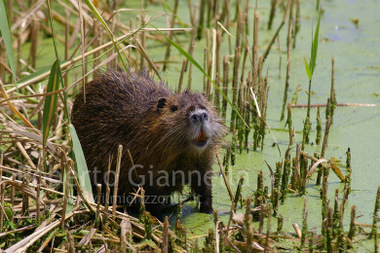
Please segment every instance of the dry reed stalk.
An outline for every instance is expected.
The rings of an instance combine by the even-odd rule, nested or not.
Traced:
[[[339,224],[337,228],[337,247],[340,248],[343,246],[343,240],[344,234],[343,225],[344,207],[344,203],[340,204],[339,219]]]
[[[228,97],[228,92],[229,74],[229,69],[230,63],[228,60],[228,56],[226,55],[223,62],[223,91]],[[227,101],[223,96],[222,105],[222,117],[225,118],[226,118],[227,106]]]
[[[307,234],[307,226],[308,228],[307,221],[308,212],[307,209],[307,201],[305,197],[304,201],[303,218],[302,227],[301,244],[301,248],[303,248],[304,247]]]
[[[242,19],[243,17],[244,33],[245,37],[249,37],[249,20],[248,15],[249,17],[248,13],[249,9],[249,0],[244,0],[244,8],[243,15]],[[243,45],[246,47],[249,45],[247,44]]]
[[[290,57],[291,55],[291,37],[293,21],[293,0],[289,0],[290,2],[289,22],[288,31],[287,36],[288,34],[287,41],[287,62],[286,75],[284,91],[283,98],[283,102],[280,120],[282,121],[284,118],[285,111],[285,107],[287,103],[288,92],[289,86],[290,71],[291,63]]]
[[[247,60],[249,52],[249,45],[248,47],[249,42],[249,38],[250,37],[246,36],[244,51],[242,64],[241,69],[240,83],[243,84],[245,79],[245,67]],[[244,92],[244,96],[243,97],[245,98],[249,97],[249,93],[245,91],[250,87],[247,87],[245,84],[244,86],[245,88],[243,92]],[[248,80],[247,83],[249,83]]]
[[[12,207],[15,206],[15,187],[13,186],[11,186],[11,192],[10,190],[11,194],[10,192],[11,198],[10,196],[11,200],[10,203]],[[14,173],[12,176],[12,182],[14,182],[16,178],[16,176]],[[12,222],[14,221],[14,217],[12,217]],[[1,182],[1,177],[0,180]]]
[[[163,80],[161,76],[160,73],[157,68],[153,61],[148,55],[145,50],[143,45],[137,40],[134,42],[136,43],[136,47],[138,50],[142,58],[143,57],[149,64],[149,68],[153,70],[159,78],[162,82]]]
[[[245,89],[245,85],[241,82],[239,82],[238,92],[238,96],[237,107],[239,111],[239,112],[242,116],[244,121],[246,121],[245,106],[243,102],[244,100],[244,95],[243,93]],[[244,141],[245,126],[239,123],[241,119],[237,118],[236,119],[237,133],[237,137],[239,144],[239,152],[241,153],[244,147],[243,141]]]
[[[63,203],[62,215],[61,224],[61,230],[64,230],[65,226],[66,215],[68,200],[69,202],[69,198],[70,180],[70,171],[69,167],[65,162],[65,155],[62,151],[61,158],[61,167],[63,172],[64,170],[64,175],[66,176],[65,181],[65,188],[66,190],[64,194]]]
[[[287,103],[287,118],[286,125],[288,126],[289,138],[289,146],[293,145],[293,140],[292,123],[291,112],[291,108],[289,103]]]
[[[257,75],[258,79],[258,84],[259,86],[260,82],[262,82],[261,74],[262,72],[263,62],[263,58],[264,57],[260,56],[258,62],[258,71]]]
[[[229,230],[231,222],[233,215],[236,211],[237,203],[240,197],[241,189],[244,181],[244,177],[240,177],[237,187],[234,199],[232,202],[230,213],[230,214],[227,227],[227,231]]]
[[[82,1],[78,1],[79,14],[80,28],[81,42],[82,68],[82,76],[85,76],[86,70],[86,59],[85,54],[86,48],[85,27],[85,21],[83,16],[84,14]],[[84,97],[84,101],[86,101],[85,83],[86,81],[84,78],[82,81],[82,85]]]
[[[351,215],[350,222],[350,226],[348,234],[348,238],[352,241],[355,234],[356,227],[355,224],[356,211],[356,207],[354,204],[351,208]]]
[[[91,202],[86,198],[84,196],[81,186],[74,170],[74,163],[71,159],[69,165],[69,166],[74,183],[77,190],[77,193],[80,198],[84,203],[84,204],[87,208],[85,209],[88,210],[93,213],[95,213],[94,205],[96,207],[95,203]],[[78,209],[80,207],[78,202],[74,209]]]
[[[30,53],[31,65],[33,69],[36,69],[37,55],[38,49],[37,51],[38,45],[38,40],[40,29],[39,21],[34,15],[31,22],[30,31]]]
[[[163,227],[162,241],[162,245],[161,250],[162,248],[162,253],[168,253],[169,251],[169,223],[168,218],[169,217],[165,216]]]
[[[116,165],[116,169],[114,183],[113,201],[112,216],[115,220],[116,209],[116,206],[118,190],[119,179],[121,166],[121,161],[122,157],[123,147],[122,145],[119,145],[118,150],[117,161]]]
[[[337,103],[335,95],[335,61],[333,56],[332,59],[332,65],[331,80],[330,97],[330,103],[331,103],[330,107],[329,114],[331,118],[331,124],[333,124],[333,117],[335,109],[335,108],[337,105]]]
[[[20,252],[24,252],[32,245],[38,240],[46,234],[54,229],[62,223],[61,218],[53,222],[52,222],[45,226],[41,224],[41,229],[37,228],[34,232],[17,243],[13,245],[4,251],[6,253]],[[70,218],[76,214],[84,213],[88,213],[88,209],[84,211],[75,211],[71,212],[67,215],[65,216],[66,220]]]
[[[219,0],[214,0],[213,4],[213,8],[212,12],[214,13],[212,13],[215,25],[216,27],[216,21],[218,20],[220,15],[218,11],[219,11]]]
[[[113,69],[118,68],[122,68],[121,63],[117,61],[112,61],[110,62],[109,63],[109,67],[110,65]],[[140,63],[142,63],[142,55],[138,55],[137,51],[136,50],[136,54],[134,62],[133,61],[134,66],[138,66],[139,64],[138,59],[139,57],[137,56],[140,56]],[[116,19],[112,19],[111,22],[111,27],[112,31],[115,31],[115,29],[118,29],[117,21]],[[109,57],[111,57],[111,55],[117,53],[118,50],[119,51],[119,48],[116,49],[115,46],[109,51]],[[109,41],[109,37],[105,36],[104,35],[104,39],[108,39]],[[143,20],[143,17],[141,17],[141,22],[145,22]],[[129,59],[128,56],[127,59]],[[135,40],[138,41],[140,40]],[[140,37],[139,35],[138,37]]]
[[[376,195],[374,209],[373,216],[373,220],[372,229],[370,233],[369,238],[375,237],[374,238],[375,248],[376,250],[377,244],[378,231],[377,228],[378,228],[377,224],[379,221],[379,215],[378,213],[380,209],[380,185],[377,190],[377,194]]]
[[[190,19],[191,26],[194,27],[195,27],[195,20],[194,16],[195,16],[193,12],[192,0],[188,0],[188,7]]]
[[[226,17],[225,19],[224,26],[228,32],[229,30],[230,32],[230,17],[229,13],[230,7],[230,0],[225,0],[224,11]],[[231,38],[232,37],[228,36],[229,50],[229,54],[232,54],[232,47]]]
[[[95,215],[96,219],[100,219],[101,217],[100,218],[100,213],[101,197],[102,186],[101,184],[97,184],[97,188],[96,186],[97,192],[97,202],[96,217]]]
[[[1,45],[4,43],[2,42],[0,42],[0,67],[0,82],[2,83],[6,83],[5,79],[6,69],[7,65],[4,60],[5,58],[5,46]]]
[[[100,22],[98,22],[95,20],[94,19],[94,24],[92,28],[93,32],[94,40],[93,38],[92,46],[95,48],[99,47],[102,43],[102,39],[101,26]],[[95,52],[93,56],[94,60],[93,65],[93,69],[94,69],[101,64],[100,53],[101,52]],[[94,78],[97,77],[97,73],[95,71],[94,76]],[[91,42],[90,43],[91,45]]]
[[[322,128],[322,124],[320,114],[320,107],[318,107],[317,110],[316,120],[317,122],[316,131],[317,129],[316,137],[316,141],[315,139],[316,145],[318,145],[320,144],[320,141],[322,133],[321,134]]]
[[[23,192],[22,195],[22,208],[21,212],[23,216],[27,216],[29,213],[29,198],[27,194]],[[23,177],[22,185],[24,186],[27,185],[27,181],[26,177]]]
[[[328,170],[330,167],[333,171],[342,182],[346,181],[345,180],[345,178],[340,170],[332,161],[325,158],[319,158],[319,159],[308,154],[304,151],[301,151],[301,155],[308,159],[309,159],[314,163],[313,165],[308,172],[306,176],[306,177],[310,177],[316,170],[317,167],[321,165],[323,165],[322,166],[324,170]],[[317,186],[320,182],[320,179],[317,179]]]
[[[333,209],[330,207],[328,207],[327,225],[326,232],[326,247],[328,252],[332,252],[332,251],[333,245],[332,247],[333,241]]]
[[[246,208],[244,218],[244,220],[247,231],[249,230],[249,222],[253,221],[252,220],[251,210],[252,196],[248,196],[246,200]]]
[[[196,30],[194,29],[192,29],[191,32],[191,36],[189,45],[188,52],[191,57],[193,57],[193,54],[195,43]],[[186,66],[185,71],[187,71],[189,64],[187,57],[185,60],[186,60]],[[191,65],[190,63],[190,68],[189,73],[191,72],[192,63]],[[189,81],[191,76],[189,75]]]
[[[270,50],[276,39],[279,34],[280,30],[281,30],[285,23],[286,19],[290,6],[291,0],[290,0],[287,2],[287,6],[281,23],[277,29],[275,33],[267,47],[262,57],[263,57],[263,62],[265,62],[265,60],[267,57],[270,51]]]
[[[253,80],[252,87],[257,87],[258,83],[258,59],[259,61],[258,52],[259,30],[259,15],[257,11],[255,9],[254,13],[254,17],[253,36],[252,56],[252,70]]]
[[[211,86],[211,80],[215,80],[214,75],[215,70],[214,66],[216,50],[216,31],[214,28],[212,31],[212,49],[210,49],[210,42],[209,44],[210,38],[210,29],[206,29],[206,41],[207,39],[206,47],[205,56],[206,54],[205,60],[207,63],[207,65],[205,61],[205,71],[206,69],[208,75],[212,79],[210,80],[208,78],[204,77],[204,81],[206,86],[205,91],[205,92],[209,99],[211,99],[212,91]]]
[[[66,16],[65,27],[65,39],[64,48],[65,46],[64,55],[64,60],[69,60],[69,45],[70,27],[70,18],[71,14],[70,11],[66,10],[65,12]],[[64,78],[64,83],[65,87],[68,87],[68,81],[69,83],[68,77],[66,74]]]
[[[75,27],[75,25],[74,25],[67,20],[65,16],[63,16],[59,13],[53,9],[51,9],[51,14],[53,19],[59,23],[65,26],[68,25],[70,31],[73,31]],[[77,12],[71,8],[67,5],[62,3],[60,3],[61,5],[65,10],[67,12],[77,14],[79,13]]]
[[[302,236],[302,232],[298,224],[297,223],[293,223],[292,225],[295,231],[298,238],[301,239]]]
[[[328,138],[330,127],[330,123],[331,123],[330,119],[331,119],[329,115],[326,120],[325,126],[325,130],[323,142],[321,152],[321,158],[324,158],[325,157],[326,147],[327,149]]]
[[[335,191],[334,205],[333,214],[332,231],[332,236],[334,239],[338,237],[339,221],[341,214],[339,208],[339,204],[338,200],[339,196],[339,191],[337,188]]]
[[[242,26],[243,18],[240,12],[240,0],[239,0],[236,8],[237,10],[237,28],[236,32],[235,51],[234,65],[233,74],[233,85],[232,83],[233,93],[232,103],[234,106],[238,106],[237,101],[237,93],[240,93],[239,86],[239,71],[240,67],[241,49],[242,49],[241,42],[241,37],[243,25]],[[238,122],[234,122],[237,120],[236,115],[236,111],[232,109],[231,114],[231,131],[234,132],[235,130],[235,124]]]
[[[270,170],[271,174],[271,201],[273,209],[274,214],[277,215],[278,209],[278,203],[280,191],[280,187],[281,171],[281,166],[282,166],[281,162],[277,162],[276,165],[276,169],[274,173],[268,163],[267,165]]]
[[[174,27],[175,26],[175,22],[177,14],[179,0],[175,0],[174,5],[172,17],[170,24],[170,27]],[[165,58],[164,56],[165,62],[163,67],[163,71],[165,71],[167,67],[167,62],[165,61],[168,61],[170,57],[170,51],[171,47],[172,47],[170,43],[167,43],[167,45],[165,53]],[[166,36],[170,39],[172,39],[173,34],[172,31],[169,31],[168,35]],[[143,32],[142,34],[144,34]]]
[[[264,146],[265,128],[268,128],[270,131],[270,128],[266,122],[267,108],[269,91],[268,78],[268,71],[264,79],[264,80],[259,88],[260,88],[259,92],[261,92],[259,94],[261,98],[260,101],[261,116],[262,115],[260,123],[260,129],[262,137],[261,138],[261,149],[262,151]],[[275,142],[277,142],[275,138],[274,137]],[[261,61],[260,61],[261,63],[263,62]]]
[[[143,27],[146,25],[145,12],[143,5],[142,3],[141,8],[141,12],[140,14],[141,18],[141,22],[140,26]],[[138,42],[141,44],[141,48],[145,48],[146,44],[146,37],[145,33],[140,33],[139,36],[141,42]],[[144,69],[145,64],[144,63],[144,55],[140,54],[140,69]],[[120,27],[116,24],[120,23],[115,20],[114,21],[115,27]],[[170,47],[169,49],[168,58],[170,57]],[[168,36],[172,36],[171,32],[169,32]],[[175,18],[175,14],[173,17],[173,21]],[[171,27],[175,26],[173,25],[175,24],[171,24]],[[176,1],[177,3],[177,0]],[[175,10],[176,12],[176,9]],[[165,62],[166,64],[166,61]],[[165,68],[165,65],[164,66]]]
[[[182,65],[180,75],[179,81],[178,83],[177,92],[180,92],[182,89],[182,85],[185,71],[186,67],[187,60],[185,58],[182,63]]]
[[[28,225],[24,227],[17,229],[16,229],[9,231],[1,233],[0,234],[0,238],[3,237],[4,237],[10,234],[14,234],[20,232],[26,231],[32,229],[36,227],[36,224],[30,224],[32,225]]]
[[[206,26],[208,28],[210,28],[211,18],[212,20],[211,15],[211,14],[213,7],[213,1],[206,1],[206,15],[207,13]]]
[[[24,157],[27,162],[33,170],[36,170],[37,168],[28,154],[23,146],[20,142],[16,142],[16,146],[17,146],[21,153]]]
[[[235,50],[234,66],[233,73],[232,92],[233,92],[232,103],[235,107],[236,105],[237,95],[238,89],[239,77],[238,76],[240,60],[240,54],[241,50],[240,49],[240,45],[238,45]],[[237,111],[233,110],[231,112],[231,121],[230,128],[231,132],[234,132],[235,130],[236,112]]]
[[[296,154],[294,167],[293,176],[292,174],[292,179],[293,185],[292,183],[291,189],[297,189],[299,182],[299,172],[300,156],[301,150],[300,145],[301,144],[297,143],[296,148]]]
[[[19,89],[41,81],[50,75],[50,70],[40,75],[30,79],[22,83],[18,84],[17,88],[11,88],[6,92],[8,93],[12,93]],[[93,54],[98,51],[100,51],[108,47],[109,47],[113,46],[113,42],[111,41],[101,45],[101,46],[92,50],[88,51],[84,54],[84,57],[87,57]],[[79,55],[71,60],[61,64],[61,69],[64,70],[68,68],[74,64],[75,63],[82,60],[83,56]],[[125,34],[115,39],[115,42],[119,42],[125,39],[135,33],[138,30],[133,31]],[[159,28],[161,31],[165,31],[165,29]],[[66,89],[68,90],[73,87],[71,86]],[[142,30],[146,30],[148,29],[144,29]]]
[[[17,19],[16,22],[12,23],[10,30],[11,32],[15,32],[17,28],[25,24],[25,20],[29,20],[30,16],[31,16],[37,12],[46,1],[40,0],[39,1],[35,3],[28,9],[25,9],[28,7],[22,6],[23,1],[18,1],[18,3],[23,11],[24,16],[23,14],[22,18]]]
[[[326,236],[327,230],[327,224],[328,208],[327,193],[328,187],[327,180],[327,176],[324,176],[323,179],[322,187],[321,191],[322,207],[322,212],[321,210],[322,216],[322,227],[321,229],[322,235]]]
[[[197,35],[197,39],[199,40],[201,39],[203,35],[204,21],[205,4],[205,0],[200,0],[199,17],[198,22]]]
[[[17,57],[16,61],[17,67],[15,68],[17,68],[16,72],[17,76],[20,76],[22,67],[21,66],[22,48],[22,31],[18,30],[20,31],[17,31]],[[12,76],[12,72],[10,71],[9,72]]]
[[[293,32],[293,50],[296,46],[296,38],[298,33],[300,29],[301,18],[300,9],[300,0],[296,0],[296,13],[295,24]]]
[[[225,25],[226,21],[226,17],[230,15],[226,15],[229,13],[229,0],[225,0],[227,1],[223,1],[222,11],[219,16],[218,18],[218,22],[224,23]]]
[[[189,54],[192,58],[193,56],[193,51],[195,44],[194,40],[195,40],[196,31],[193,28],[192,33],[189,49]],[[188,83],[187,87],[190,89],[191,89],[192,75],[192,64],[190,64],[189,67]],[[187,61],[187,65],[185,66],[188,66],[188,61],[186,60]]]
[[[69,48],[73,47],[75,42],[77,39],[77,35],[79,32],[81,27],[81,23],[79,22],[79,18],[78,16],[78,21],[75,22],[76,25],[75,26],[70,39],[69,42],[68,46]],[[73,51],[77,52],[75,51],[79,48],[78,47]],[[78,46],[80,46],[79,44]]]
[[[215,77],[216,83],[220,88],[222,85],[221,72],[220,68],[221,52],[221,46],[222,34],[220,30],[218,28],[216,31],[216,48],[215,71]],[[216,107],[219,112],[220,106],[220,94],[219,90],[220,89],[214,88],[214,104]]]
[[[277,36],[278,49],[279,55],[279,62],[278,67],[279,73],[278,78],[281,78],[281,74],[282,58],[281,48],[280,41],[280,36]]]
[[[277,218],[277,234],[281,234],[282,233],[283,223],[284,219],[282,215],[279,215]]]
[[[271,30],[272,25],[274,16],[275,16],[276,6],[277,0],[271,0],[271,4],[270,13],[268,25],[268,30]]]
[[[229,184],[224,170],[223,167],[221,160],[218,153],[216,153],[216,155],[218,162],[218,166],[219,164],[220,171],[222,175],[227,189],[230,197],[231,201],[233,201],[233,195]]]
[[[203,69],[206,71],[208,70],[207,66],[208,62],[207,58],[208,52],[207,48],[204,49]],[[207,96],[208,96],[207,91],[207,80],[206,76],[203,76],[203,93],[204,91]]]
[[[217,82],[215,78],[215,75],[216,63],[215,63],[217,55],[217,31],[214,27],[212,30],[212,48],[210,61],[210,65],[211,69],[210,74],[211,79],[214,80],[214,83],[218,83]],[[211,86],[211,83],[210,84]]]
[[[106,188],[105,197],[105,201],[104,203],[106,212],[108,212],[109,208],[110,189],[109,185],[110,183],[110,173],[112,165],[112,159],[113,159],[111,155],[109,155],[108,169],[107,171]],[[107,214],[103,217],[105,218],[105,223],[107,220],[108,216]]]
[[[8,17],[10,24],[13,24],[14,22],[14,10],[13,12],[14,1],[12,0],[7,0],[9,1],[5,2],[6,4]]]
[[[241,0],[237,0],[236,2],[235,0],[235,7],[236,5],[235,12],[235,16],[233,20],[237,22],[238,22],[239,18],[240,13],[241,15],[241,10],[240,6],[241,4]],[[232,7],[230,10],[231,14],[232,12]]]
[[[39,221],[41,216],[40,212],[41,204],[40,200],[41,198],[41,194],[40,196],[41,191],[42,177],[41,169],[43,165],[42,157],[42,153],[41,152],[39,156],[39,160],[38,162],[36,174],[38,174],[37,183],[36,197],[37,197],[36,205],[37,213],[36,217],[37,221]]]
[[[267,215],[268,219],[267,217],[267,228],[265,240],[265,245],[268,249],[270,245],[269,244],[269,240],[271,225],[271,221],[272,213],[271,208],[272,207],[268,206]]]
[[[235,38],[235,47],[239,46],[238,45],[242,48],[243,46],[241,43],[241,39],[243,28],[243,15],[240,9],[240,1],[242,0],[238,0],[237,2],[236,9],[236,19],[237,25]]]

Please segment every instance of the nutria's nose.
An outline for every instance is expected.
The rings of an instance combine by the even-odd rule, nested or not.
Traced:
[[[195,112],[191,114],[190,118],[194,123],[198,122],[203,123],[203,122],[208,120],[209,116],[208,113],[204,110],[199,110],[195,111]]]

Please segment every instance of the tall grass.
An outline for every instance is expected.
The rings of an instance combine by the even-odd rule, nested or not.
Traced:
[[[308,64],[305,57],[304,60],[305,70],[309,80],[308,91],[308,102],[306,118],[305,117],[303,133],[302,149],[304,149],[305,143],[309,143],[309,135],[311,127],[310,118],[310,111],[311,91],[312,79],[314,71],[316,66],[317,54],[318,50],[319,32],[320,23],[322,12],[320,9],[319,13],[317,25],[314,36],[312,34],[311,47],[311,51],[310,60]]]

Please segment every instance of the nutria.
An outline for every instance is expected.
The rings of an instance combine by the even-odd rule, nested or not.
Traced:
[[[133,72],[108,71],[85,85],[85,98],[82,91],[76,96],[72,110],[72,121],[80,140],[91,176],[93,187],[99,183],[105,185],[110,155],[114,156],[111,169],[115,171],[118,146],[123,145],[123,151],[118,189],[118,203],[129,201],[127,197],[136,190],[138,185],[142,185],[145,192],[146,205],[162,204],[163,200],[174,192],[181,191],[185,184],[189,185],[200,201],[200,211],[206,213],[212,213],[211,173],[216,150],[221,145],[221,139],[225,133],[225,127],[221,119],[203,94],[194,93],[189,90],[179,93],[174,93],[164,84],[155,82],[145,71]],[[131,151],[132,161],[127,153],[127,149]]]

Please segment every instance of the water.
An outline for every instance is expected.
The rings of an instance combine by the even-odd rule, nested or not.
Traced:
[[[370,0],[357,2],[353,1],[339,0],[335,1],[322,1],[324,12],[321,21],[319,48],[316,68],[313,76],[311,104],[325,104],[330,93],[331,67],[331,58],[335,57],[335,89],[338,103],[380,104],[380,15],[380,1]],[[327,158],[335,157],[345,164],[347,148],[351,148],[352,160],[352,191],[346,204],[345,221],[345,232],[349,223],[349,210],[353,204],[357,207],[357,222],[371,224],[375,198],[377,188],[380,184],[380,107],[354,106],[356,107],[339,107],[335,109],[334,122],[330,130],[328,146],[326,153]],[[282,57],[281,72],[278,68],[279,57],[276,42],[263,68],[263,74],[268,70],[270,81],[270,89],[268,106],[267,121],[280,145],[283,155],[288,145],[288,134],[284,127],[284,121],[280,121],[282,99],[286,70],[286,23],[280,34]],[[229,181],[234,193],[239,176],[244,175],[245,183],[243,190],[243,197],[251,195],[256,188],[256,180],[259,169],[264,172],[265,185],[270,186],[269,171],[264,161],[265,160],[275,169],[275,162],[282,160],[273,144],[274,140],[267,130],[263,152],[245,151],[237,157],[237,162],[231,170]],[[306,92],[308,85],[308,80],[305,72],[303,58],[309,60],[312,29],[316,24],[318,15],[313,1],[301,1],[301,29],[297,37],[296,49],[292,49],[289,98],[291,98],[299,83]],[[307,183],[307,194],[303,197],[289,195],[284,205],[280,205],[279,212],[285,218],[284,231],[293,232],[291,224],[295,222],[301,225],[304,198],[307,199],[309,214],[308,218],[310,230],[320,231],[321,223],[321,211],[320,188],[315,185],[315,176]],[[214,227],[212,216],[197,213],[193,203],[187,203],[184,208],[182,221],[193,234],[206,234],[209,228]],[[259,2],[259,10],[260,17],[259,52],[261,56],[281,20],[283,13],[278,11],[271,31],[266,31],[269,9],[269,2]],[[219,211],[220,218],[226,223],[231,202],[222,178],[215,177],[213,183],[213,198],[214,208]],[[170,84],[175,86],[179,77],[179,72],[183,58],[173,49],[172,54],[179,63],[170,65],[169,70],[163,74]],[[302,139],[303,120],[306,116],[306,108],[299,109],[293,108],[292,113],[294,126],[297,132],[295,142],[300,143]],[[343,185],[334,173],[330,173],[328,181],[329,199],[333,201],[335,189],[339,189],[341,199]],[[203,50],[205,46],[205,40],[197,42],[193,56],[199,63],[203,63]],[[203,77],[194,67],[193,72],[193,88],[202,91]],[[179,15],[184,23],[189,22],[187,4],[179,7]],[[316,109],[311,109],[312,130],[310,137],[313,143],[315,139]],[[162,47],[147,49],[148,55],[162,57]],[[307,104],[307,93],[301,90],[298,95],[298,104]],[[321,151],[321,146],[308,145],[305,150],[310,154]],[[228,53],[227,34],[223,38],[222,56]],[[250,1],[250,25],[252,26],[253,7],[254,3]],[[321,115],[324,123],[325,109],[321,107]],[[180,44],[185,48],[189,47],[186,40]],[[359,21],[357,25],[352,21],[356,19]],[[345,167],[341,167],[343,174],[345,174]]]

